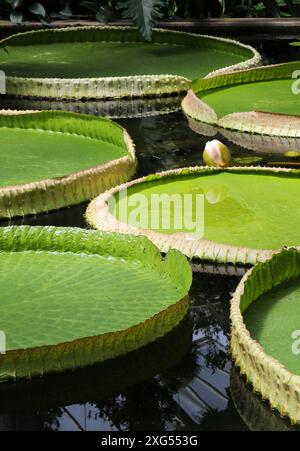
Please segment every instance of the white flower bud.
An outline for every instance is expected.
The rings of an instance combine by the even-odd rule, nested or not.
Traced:
[[[214,141],[207,142],[203,155],[203,159],[208,166],[223,168],[230,166],[231,162],[231,154],[229,149],[224,144],[217,140],[212,140]]]

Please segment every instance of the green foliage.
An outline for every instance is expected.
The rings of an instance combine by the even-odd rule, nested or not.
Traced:
[[[300,0],[195,0],[169,0],[169,15],[173,16],[199,18],[218,17],[256,17],[260,16],[267,17],[275,17],[300,16]]]
[[[12,23],[16,24],[20,24],[24,21],[24,17],[32,19],[38,19],[43,21],[47,21],[48,19],[44,6],[39,2],[35,2],[23,0],[5,0],[1,2],[0,9],[0,16],[6,18],[8,15]]]
[[[136,23],[145,39],[149,41],[151,40],[152,28],[155,24],[157,20],[163,17],[162,11],[162,7],[166,4],[165,0],[124,0],[119,2],[118,7],[123,10],[123,18],[131,18]]]
[[[117,10],[117,1],[112,0],[108,1],[98,0],[93,0],[91,1],[81,1],[80,4],[81,7],[88,12],[91,12],[96,20],[100,22],[107,23],[115,20],[120,18],[120,14]]]
[[[104,23],[115,21],[125,17],[131,19],[138,27],[146,40],[151,40],[151,33],[152,29],[160,18],[172,18],[176,17],[189,18],[232,17],[283,17],[300,16],[300,0],[42,0],[42,2],[33,2],[33,0],[1,0],[0,5],[0,18],[9,19],[15,24],[19,24],[23,21],[37,19],[46,24],[53,18],[66,19],[81,16],[86,16]]]
[[[45,18],[46,14],[45,8],[44,7],[41,3],[37,2],[36,2],[29,6],[29,11],[34,14],[38,16],[40,16]]]

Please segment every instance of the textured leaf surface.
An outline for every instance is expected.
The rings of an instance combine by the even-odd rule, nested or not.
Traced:
[[[0,257],[0,286],[5,295],[1,300],[1,329],[6,332],[8,350],[46,345],[53,345],[66,341],[127,329],[133,325],[144,321],[183,297],[184,293],[168,280],[164,280],[150,268],[143,267],[140,263],[106,257],[67,253],[63,254],[47,252],[28,252],[1,252]]]
[[[99,193],[123,181],[128,180],[135,170],[135,161],[134,146],[126,131],[120,126],[109,120],[93,116],[62,112],[48,111],[28,113],[4,111],[0,116],[0,217],[22,216],[76,204],[92,198]]]
[[[0,60],[7,76],[6,93],[13,96],[64,99],[103,99],[154,96],[183,92],[187,90],[193,78],[217,71],[222,73],[254,66],[260,63],[261,58],[257,51],[251,47],[232,40],[165,30],[152,30],[152,43],[146,43],[136,27],[102,26],[100,27],[72,27],[61,29],[41,30],[17,34],[1,41],[0,46],[10,48],[7,52],[8,58]]]
[[[293,423],[300,424],[299,398],[300,394],[300,373],[298,348],[299,314],[299,302],[300,252],[296,249],[284,249],[265,262],[257,265],[246,274],[238,286],[231,302],[230,316],[231,320],[231,351],[236,364],[246,376],[248,381],[253,385],[254,391],[260,393],[264,399],[269,401],[271,407],[277,409],[283,417],[288,415]]]
[[[287,283],[280,287],[264,295],[250,305],[244,313],[245,325],[250,332],[252,337],[264,347],[266,353],[278,359],[290,372],[300,375],[300,362],[299,355],[292,352],[292,348],[293,342],[296,342],[296,338],[292,339],[293,333],[300,330],[299,326],[300,310],[300,279],[295,282]]]
[[[13,185],[32,182],[39,180],[62,176],[96,166],[121,157],[126,155],[126,151],[119,146],[103,141],[78,135],[44,130],[36,130],[12,128],[0,128],[0,186]]]
[[[209,72],[219,68],[238,63],[245,60],[238,55],[220,52],[212,48],[183,45],[139,42],[135,43],[125,42],[100,42],[81,42],[75,45],[71,42],[66,42],[28,46],[7,46],[8,54],[3,54],[1,58],[1,67],[8,76],[27,77],[80,78],[145,75],[168,74],[180,75],[190,79],[205,75]]]
[[[299,100],[298,96],[293,93],[292,88],[292,80],[274,80],[272,81],[264,81],[233,86],[206,93],[199,94],[199,98],[213,108],[219,118],[223,117],[234,112],[247,112],[253,111],[294,115],[300,115]]]
[[[258,82],[278,80],[285,80],[289,79],[291,81],[295,71],[299,69],[300,61],[291,62],[268,66],[262,66],[234,72],[228,72],[220,75],[220,74],[210,77],[194,80],[192,86],[193,91],[197,93],[222,88],[226,89],[231,86]]]
[[[244,46],[234,41],[225,40],[163,30],[154,30],[152,43],[145,43],[136,28],[98,27],[83,27],[77,28],[47,30],[19,34],[2,41],[9,52],[8,56],[2,55],[1,66],[8,76],[29,77],[65,77],[69,78],[80,77],[98,77],[157,74],[169,74],[182,75],[189,78],[205,75],[210,71],[246,61],[258,56],[251,47]]]
[[[87,169],[121,157],[128,154],[123,137],[123,129],[111,121],[104,119],[71,113],[57,112],[41,112],[32,114],[12,115],[0,115],[0,185],[12,185],[61,176]]]
[[[299,223],[300,219],[300,211],[297,206],[300,193],[299,177],[284,175],[249,172],[250,173],[237,173],[223,172],[212,175],[208,169],[206,174],[181,175],[159,179],[134,185],[128,190],[128,198],[121,199],[117,207],[116,214],[118,218],[124,207],[128,201],[128,218],[135,218],[130,214],[136,206],[130,207],[130,197],[137,193],[145,196],[148,200],[148,218],[157,217],[162,218],[162,204],[156,205],[151,202],[151,195],[189,194],[193,196],[193,210],[186,213],[184,224],[190,224],[196,217],[196,195],[204,195],[204,238],[213,242],[256,249],[276,249],[286,245],[298,245],[300,241]],[[158,231],[165,233],[173,233],[179,231],[172,228],[166,230],[162,228],[162,220]],[[171,227],[174,223],[174,207],[171,211]],[[187,228],[183,228],[183,232],[192,232]]]
[[[191,271],[184,257],[175,251],[169,253],[164,264],[161,260],[159,251],[146,239],[74,229],[15,227],[0,229],[0,285],[2,294],[0,305],[0,327],[6,334],[8,352],[0,361],[0,379],[7,379],[17,372],[18,377],[30,376],[42,372],[53,372],[85,365],[127,352],[161,336],[177,324],[184,315],[187,307],[180,302],[187,294],[191,281]],[[18,367],[10,367],[18,355]],[[174,318],[173,309],[177,310],[178,318]]]
[[[187,115],[197,120],[208,124],[217,125],[223,128],[255,134],[298,138],[300,120],[298,86],[297,74],[300,67],[299,61],[270,66],[266,66],[212,76],[196,80],[192,83],[192,87],[183,101],[182,106]]]

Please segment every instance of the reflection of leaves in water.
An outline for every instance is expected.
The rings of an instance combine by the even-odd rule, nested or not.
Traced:
[[[215,327],[215,332],[223,331],[224,335],[229,336],[230,331],[229,314],[229,302],[239,282],[240,278],[238,277],[230,277],[226,275],[198,273],[195,273],[193,283],[190,294],[190,299],[194,324],[194,330],[196,333],[200,329],[206,329],[211,327]]]
[[[102,418],[109,421],[111,425],[115,427],[119,430],[133,431],[144,430],[166,430],[166,422],[175,422],[175,416],[172,407],[173,402],[172,393],[167,387],[161,385],[157,379],[154,378],[146,383],[137,385],[129,389],[117,397],[113,397],[109,400],[101,401],[96,404]]]
[[[207,368],[213,369],[214,371],[217,369],[224,369],[226,365],[228,362],[228,354],[221,350],[219,350],[215,343],[216,342],[210,342],[209,351],[208,355],[207,353],[206,364]]]
[[[179,428],[178,418],[177,420],[178,408],[173,397],[183,385],[194,378],[198,371],[197,360],[197,350],[195,346],[191,350],[179,363],[169,370],[143,383],[137,384],[118,394],[105,401],[96,402],[95,404],[99,410],[100,416],[110,423],[111,427],[126,431],[151,430],[163,431],[168,429],[168,423],[172,423],[172,427]]]
[[[61,418],[63,414],[63,410],[60,408],[52,408],[54,409],[50,409],[47,413],[44,413],[42,419],[43,417],[44,428],[42,428],[46,431],[48,430],[51,431],[58,431],[59,429],[60,423],[59,419]]]
[[[12,430],[15,418],[28,418],[32,429],[58,430],[61,425],[61,416],[69,413],[64,411],[66,406],[72,405],[87,404],[99,405],[109,411],[109,406],[124,400],[124,416],[130,406],[141,401],[148,402],[147,393],[149,384],[153,392],[157,386],[156,394],[152,396],[157,399],[171,398],[174,391],[182,384],[182,380],[192,377],[197,371],[195,354],[190,352],[192,341],[192,322],[187,318],[178,326],[165,336],[139,350],[106,362],[64,374],[50,375],[40,379],[36,379],[31,382],[27,381],[20,381],[17,385],[2,386],[0,392],[2,417],[10,416]],[[168,384],[160,382],[165,374],[176,365],[183,370],[172,372]],[[162,422],[165,415],[165,408],[170,413],[172,409],[166,403],[166,407],[162,406]],[[153,417],[157,416],[157,410],[160,406],[154,405]],[[150,421],[150,417],[143,417],[141,410],[141,421]],[[39,411],[39,421],[36,420],[36,411]],[[23,421],[19,428],[27,428]],[[143,399],[137,394],[144,391]],[[103,411],[98,414],[99,418],[103,417]],[[1,428],[1,414],[0,416],[0,430]],[[136,409],[140,409],[138,403]]]
[[[1,219],[1,226],[24,225],[30,225],[34,226],[38,225],[45,226],[53,226],[74,227],[74,223],[78,227],[83,228],[87,228],[87,223],[84,216],[87,206],[87,202],[70,208],[69,207],[58,210],[51,211],[46,213],[42,213],[36,216],[28,216],[12,218],[11,220],[3,221]]]
[[[173,393],[177,392],[180,388],[182,386],[186,384],[194,378],[197,374],[199,370],[199,366],[197,362],[198,353],[198,349],[196,343],[194,343],[189,352],[180,362],[178,362],[171,368],[160,376],[160,382],[169,387]]]
[[[205,431],[213,431],[218,430],[227,431],[231,431],[235,430],[240,431],[248,431],[247,425],[245,425],[236,411],[229,393],[228,392],[229,403],[228,408],[222,411],[219,411],[215,409],[209,410],[203,415],[201,419],[200,430]]]
[[[206,356],[206,366],[212,369],[224,367],[228,361],[228,355],[221,350],[217,345],[218,337],[221,333],[229,340],[230,331],[229,310],[230,306],[229,302],[236,287],[240,279],[237,277],[229,277],[226,275],[213,275],[202,273],[194,274],[194,281],[190,295],[191,303],[191,313],[193,317],[195,334],[201,334],[208,339],[209,352]]]
[[[29,414],[26,412],[15,412],[13,415],[12,413],[0,416],[0,431],[33,431],[58,430],[60,424],[59,420],[62,415],[62,409],[58,408],[54,408],[47,411],[37,411],[33,413]]]
[[[236,427],[242,429],[235,417],[231,403],[224,413],[209,409],[210,414],[203,416],[203,410],[199,404],[199,418],[188,411],[186,412],[175,400],[178,395],[183,396],[182,391],[196,380],[199,375],[209,369],[217,372],[224,368],[231,357],[216,345],[217,336],[221,333],[228,338],[229,330],[229,298],[238,281],[238,277],[202,274],[194,274],[194,281],[191,294],[191,315],[193,319],[192,327],[195,333],[201,331],[203,337],[207,337],[205,351],[197,341],[178,359],[170,358],[173,351],[178,355],[178,341],[171,335],[170,344],[164,347],[168,357],[161,350],[162,346],[153,344],[148,355],[140,358],[139,368],[151,365],[162,358],[173,361],[172,365],[159,365],[157,372],[145,371],[150,376],[134,379],[134,374],[140,371],[136,369],[136,362],[140,353],[136,354],[130,360],[127,355],[118,361],[117,370],[121,374],[124,366],[132,368],[128,373],[127,381],[124,373],[115,384],[109,378],[115,379],[118,374],[109,366],[99,366],[94,375],[92,368],[86,373],[82,370],[82,376],[76,376],[77,372],[65,376],[60,383],[53,379],[53,391],[47,383],[41,386],[39,397],[49,389],[49,394],[52,399],[52,404],[44,403],[44,408],[40,405],[38,396],[34,399],[33,383],[24,401],[23,412],[17,412],[21,391],[17,392],[16,410],[10,414],[12,427],[16,418],[27,418],[27,429],[61,430],[65,426],[70,404],[75,404],[82,413],[80,406],[86,408],[85,417],[79,415],[78,422],[84,427],[83,418],[94,427],[98,424],[112,429],[127,430],[185,430],[212,429]],[[180,330],[180,343],[191,337],[190,326]],[[66,404],[56,404],[64,399],[67,391]],[[25,428],[24,420],[19,424],[20,429]],[[110,390],[104,389],[107,385],[111,386]],[[71,380],[75,384],[73,391]],[[8,397],[11,405],[12,396]],[[55,389],[59,392],[55,397]],[[104,373],[104,378],[100,376]]]
[[[182,113],[173,113],[162,117],[146,117],[134,121],[126,119],[117,121],[126,128],[134,140],[136,147],[137,155],[139,163],[138,168],[138,175],[140,176],[169,169],[193,165],[191,166],[202,164],[202,153],[207,139],[196,134],[190,129],[187,122],[183,117]]]
[[[244,422],[246,423],[251,430],[258,431],[285,431],[300,430],[300,426],[292,426],[289,419],[280,417],[279,413],[271,409],[269,403],[262,400],[259,394],[254,393],[252,386],[248,385],[245,377],[241,376],[239,370],[236,368],[232,368],[231,374],[230,387],[232,398],[236,408]]]

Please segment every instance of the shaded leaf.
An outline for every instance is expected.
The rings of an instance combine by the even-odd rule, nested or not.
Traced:
[[[10,14],[10,19],[13,24],[21,24],[23,20],[23,13],[20,11],[12,11]]]
[[[58,13],[63,16],[70,17],[72,16],[72,11],[70,5],[71,2],[69,0],[65,5],[63,9]]]
[[[116,18],[115,11],[109,5],[105,5],[101,7],[100,8],[96,15],[96,20],[100,22],[104,22],[105,23],[113,20]]]
[[[41,3],[37,2],[36,2],[29,6],[29,11],[34,14],[37,15],[42,16],[44,19],[46,15],[46,13],[44,6]]]
[[[15,9],[19,7],[23,2],[23,0],[13,0],[11,3],[12,8]]]
[[[161,8],[167,3],[163,0],[128,0],[119,2],[118,8],[123,10],[123,18],[131,18],[139,28],[144,38],[150,42],[152,34],[152,29],[158,19],[162,18]]]

